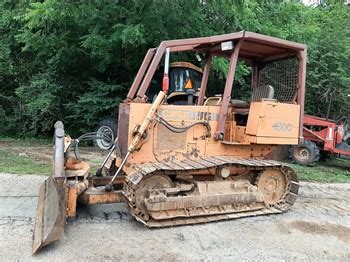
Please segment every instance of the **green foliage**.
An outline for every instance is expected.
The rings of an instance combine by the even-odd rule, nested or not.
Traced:
[[[22,125],[26,130],[30,130],[32,134],[44,133],[46,131],[50,130],[55,120],[61,118],[60,111],[61,107],[60,102],[60,92],[62,91],[63,87],[59,85],[55,79],[47,73],[42,73],[34,76],[32,78],[28,85],[22,85],[16,89],[16,94],[21,102],[25,105],[25,110],[20,114],[23,120]]]
[[[317,103],[306,104],[306,108],[309,113],[324,116],[328,116],[334,119],[338,119],[343,116],[350,116],[350,100],[348,96],[350,93],[350,28],[350,12],[342,5],[334,5],[321,8],[317,8],[310,20],[314,23],[320,25],[314,38],[316,40],[309,44],[309,69],[307,81],[308,87],[310,87],[307,91],[307,101],[317,101]]]
[[[148,48],[157,46],[163,40],[205,36],[247,30],[270,35],[307,44],[309,48],[306,107],[307,113],[336,118],[350,114],[349,96],[350,90],[350,44],[350,10],[340,1],[330,1],[326,4],[316,7],[307,7],[296,1],[267,1],[249,0],[231,1],[227,0],[215,1],[183,0],[174,1],[134,0],[128,1],[122,0],[110,1],[106,0],[74,1],[63,0],[29,1],[24,0],[12,1],[0,1],[0,116],[2,123],[0,130],[1,134],[43,135],[52,133],[52,124],[58,119],[64,120],[68,133],[90,131],[102,117],[115,113],[115,108],[125,96]],[[221,88],[229,65],[224,59],[215,59],[213,65],[213,78],[210,83],[217,88]],[[244,64],[239,64],[236,79],[240,97],[244,98],[247,78],[249,71]],[[172,60],[186,60],[198,64],[193,57],[185,55],[172,56]]]
[[[48,163],[41,162],[31,157],[24,153],[15,152],[6,148],[0,148],[0,157],[2,160],[0,163],[0,172],[4,173],[25,174],[31,174],[50,175],[52,166]]]
[[[91,126],[96,125],[97,121],[103,117],[105,112],[109,112],[114,113],[114,110],[122,99],[122,98],[117,95],[124,89],[121,85],[116,85],[103,82],[95,79],[91,79],[88,84],[86,91],[74,101],[69,101],[67,105],[71,109],[73,113],[66,118],[69,119],[73,119],[75,123],[80,124],[82,128],[78,131],[84,131],[84,125]]]

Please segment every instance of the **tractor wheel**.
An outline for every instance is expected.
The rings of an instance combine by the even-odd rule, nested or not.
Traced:
[[[94,145],[99,148],[103,150],[107,150],[111,148],[116,137],[116,131],[117,127],[116,123],[113,119],[109,118],[110,119],[105,119],[101,121],[95,130],[97,136],[106,136],[111,138],[109,139],[104,139],[98,138],[94,140]]]
[[[316,144],[315,143],[311,141],[305,140],[303,144],[299,145],[295,145],[291,147],[290,154],[291,157],[293,161],[294,162],[301,165],[314,166],[318,161],[320,157],[320,153],[318,148]]]
[[[331,153],[327,151],[321,150],[320,153],[319,161],[321,162],[325,162],[326,161],[331,157]]]

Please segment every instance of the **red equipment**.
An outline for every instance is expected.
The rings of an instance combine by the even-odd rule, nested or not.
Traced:
[[[320,156],[320,151],[337,155],[341,155],[350,156],[350,148],[349,143],[350,138],[349,119],[343,118],[337,122],[318,117],[308,115],[304,115],[303,134],[305,141],[299,145],[292,146],[291,151],[291,156],[294,162],[299,164],[312,166],[316,164]]]

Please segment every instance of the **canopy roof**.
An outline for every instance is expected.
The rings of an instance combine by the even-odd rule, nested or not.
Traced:
[[[280,57],[291,55],[295,55],[297,51],[301,51],[306,49],[306,45],[265,35],[246,31],[208,37],[164,41],[160,44],[170,48],[171,52],[181,51],[196,50],[223,56],[229,56],[232,50],[223,51],[221,47],[221,43],[232,41],[235,45],[239,40],[243,40],[240,50],[240,57],[251,60],[260,60],[269,57]]]

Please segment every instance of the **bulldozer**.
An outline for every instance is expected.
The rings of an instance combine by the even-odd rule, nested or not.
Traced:
[[[157,47],[148,50],[125,99],[119,106],[118,133],[113,145],[95,175],[91,172],[89,163],[83,161],[78,153],[78,143],[88,135],[73,139],[65,134],[63,123],[59,121],[55,123],[53,173],[40,185],[32,249],[33,255],[45,246],[62,238],[67,217],[76,217],[78,204],[92,205],[124,202],[135,219],[148,227],[165,227],[195,224],[253,216],[282,213],[290,209],[297,197],[299,185],[295,171],[286,164],[269,159],[269,155],[280,145],[297,144],[303,142],[303,124],[307,47],[302,44],[246,31],[207,37],[164,41]],[[179,104],[171,102],[168,96],[170,55],[179,52],[192,52],[203,57],[203,72],[198,97],[194,99],[195,90],[190,80],[184,83],[186,99]],[[206,91],[213,60],[219,57],[228,60],[228,70],[224,87],[211,88],[222,92],[211,96]],[[241,62],[251,71],[250,84],[250,101],[235,100],[235,72]],[[164,61],[162,88],[154,99],[146,96],[152,78],[159,66]]]

